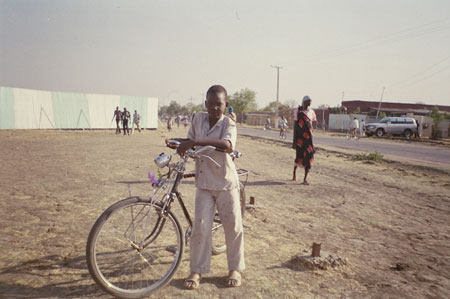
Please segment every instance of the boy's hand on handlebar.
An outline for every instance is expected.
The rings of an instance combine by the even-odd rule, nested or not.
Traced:
[[[180,144],[177,149],[177,153],[181,156],[183,156],[186,151],[191,148],[195,145],[193,140],[183,140],[185,141],[181,141]]]
[[[165,139],[166,146],[172,149],[176,149],[178,147],[173,144],[169,142],[169,139]]]

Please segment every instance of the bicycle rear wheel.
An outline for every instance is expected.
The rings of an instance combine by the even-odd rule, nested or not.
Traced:
[[[98,219],[92,228],[88,238],[86,250],[88,268],[93,279],[107,292],[119,298],[141,298],[154,292],[168,283],[180,265],[184,249],[183,235],[180,223],[170,211],[165,216],[161,216],[161,207],[150,203],[138,197],[131,197],[118,202],[107,209]]]
[[[217,255],[222,253],[226,251],[226,247],[225,236],[222,223],[221,222],[219,214],[216,212],[213,223],[212,234],[212,254]],[[243,220],[246,207],[246,198],[243,184],[239,182],[240,186],[240,200],[241,214]]]

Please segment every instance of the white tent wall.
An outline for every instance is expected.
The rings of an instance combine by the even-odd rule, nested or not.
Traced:
[[[147,128],[158,128],[158,99],[156,98],[148,98],[147,109],[147,118],[144,122]]]
[[[14,114],[14,93],[13,88],[5,87],[0,87],[0,129],[14,129],[15,125],[14,124],[15,115]]]
[[[24,89],[14,88],[14,117],[15,121],[14,125],[15,129],[50,129],[54,128],[52,99],[51,92],[47,91],[32,90]]]
[[[120,96],[116,95],[89,94],[88,94],[87,96],[89,109],[89,115],[91,128],[95,129],[100,128],[115,128],[116,124],[115,120],[113,120],[114,112],[117,106],[120,106]]]
[[[158,127],[157,117],[158,113],[158,98],[95,94],[88,94],[64,92],[56,92],[5,87],[0,86],[0,129],[91,129],[111,129],[115,128],[115,121],[112,121],[114,111],[118,105],[121,110],[126,106],[132,116],[136,109],[141,116],[141,127],[155,129]]]
[[[90,128],[89,109],[87,98],[86,94],[77,93],[59,92],[52,92],[52,96],[54,113],[55,124],[55,128],[64,129],[73,129]]]

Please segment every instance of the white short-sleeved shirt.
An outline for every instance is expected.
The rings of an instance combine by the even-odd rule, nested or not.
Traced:
[[[357,119],[353,119],[351,122],[350,128],[354,129],[358,129],[359,127],[359,121]]]
[[[201,153],[209,156],[221,165],[220,167],[212,163],[209,159],[203,158],[196,159],[195,172],[195,184],[197,188],[209,190],[231,190],[239,187],[239,182],[237,172],[233,161],[228,153],[221,152],[213,150],[208,150]],[[222,116],[212,128],[210,128],[208,113],[202,112],[198,112],[195,116],[191,124],[188,134],[188,138],[193,139],[221,139],[230,141],[234,150],[237,137],[237,130],[235,122],[228,117]]]

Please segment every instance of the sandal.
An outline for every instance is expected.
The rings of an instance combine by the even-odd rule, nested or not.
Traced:
[[[197,273],[191,273],[187,279],[185,279],[184,283],[184,287],[189,290],[193,290],[198,288],[200,283],[201,277],[201,275]]]
[[[242,279],[241,274],[237,271],[230,271],[229,275],[227,279],[226,284],[229,287],[238,287],[241,285],[241,281]]]

